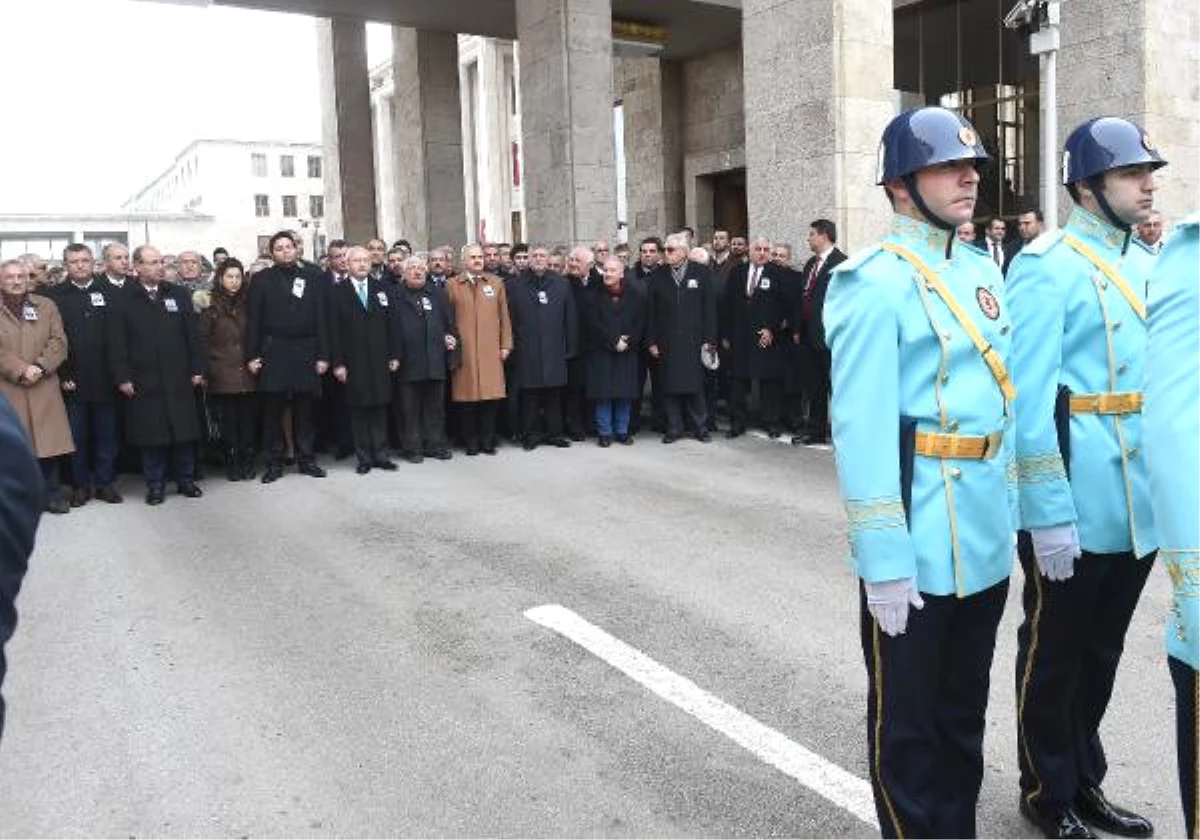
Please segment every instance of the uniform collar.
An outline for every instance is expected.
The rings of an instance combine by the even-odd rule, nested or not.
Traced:
[[[1103,245],[1108,248],[1120,252],[1125,248],[1129,234],[1125,231],[1094,215],[1081,206],[1076,205],[1073,209],[1066,226],[1070,230]]]
[[[893,215],[892,226],[888,238],[895,240],[899,244],[903,244],[929,260],[938,261],[948,259],[948,242],[950,248],[954,248],[956,240],[953,230],[948,231],[940,229],[928,223],[898,213]]]

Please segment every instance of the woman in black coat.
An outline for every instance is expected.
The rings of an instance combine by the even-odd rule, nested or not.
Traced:
[[[634,441],[629,434],[631,409],[638,392],[638,351],[644,337],[646,325],[646,302],[645,297],[626,286],[624,264],[616,257],[606,260],[603,269],[603,288],[588,296],[583,322],[588,344],[586,393],[588,399],[595,401],[595,423],[600,447],[608,447],[614,438],[627,445]]]

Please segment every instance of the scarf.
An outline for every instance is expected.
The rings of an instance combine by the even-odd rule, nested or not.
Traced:
[[[15,318],[19,321],[23,319],[23,309],[28,300],[28,293],[24,293],[20,295],[12,295],[6,292],[0,292],[4,307],[10,311]]]

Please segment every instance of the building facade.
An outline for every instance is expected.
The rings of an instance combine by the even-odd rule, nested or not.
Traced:
[[[192,247],[200,249],[222,246],[240,257],[252,259],[265,250],[267,239],[279,229],[294,229],[302,235],[309,255],[323,251],[327,235],[325,227],[324,156],[320,143],[301,143],[204,139],[189,144],[163,173],[140,189],[123,204],[123,210],[137,214],[190,214],[198,218]]]

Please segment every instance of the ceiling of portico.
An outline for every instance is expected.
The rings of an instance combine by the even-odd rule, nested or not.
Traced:
[[[216,4],[328,17],[334,15],[428,30],[512,39],[516,37],[515,0],[215,0]],[[663,56],[667,58],[687,58],[730,43],[740,34],[741,0],[612,0],[613,18],[664,27],[668,33]]]

